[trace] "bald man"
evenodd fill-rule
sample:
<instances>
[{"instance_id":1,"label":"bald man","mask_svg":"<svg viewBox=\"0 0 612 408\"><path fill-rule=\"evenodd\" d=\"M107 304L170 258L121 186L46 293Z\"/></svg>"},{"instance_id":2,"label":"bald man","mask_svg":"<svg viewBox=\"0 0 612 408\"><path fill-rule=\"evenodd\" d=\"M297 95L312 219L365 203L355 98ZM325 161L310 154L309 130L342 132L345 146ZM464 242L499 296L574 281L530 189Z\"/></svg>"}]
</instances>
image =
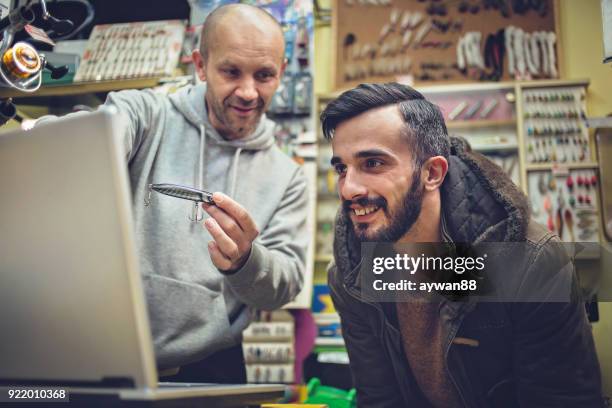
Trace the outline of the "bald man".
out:
<instances>
[{"instance_id":1,"label":"bald man","mask_svg":"<svg viewBox=\"0 0 612 408\"><path fill-rule=\"evenodd\" d=\"M193 52L197 75L205 83L186 87L169 96L157 94L149 90L111 93L104 105L113 105L126 120L125 141L133 196L136 233L158 367L165 372L178 374L161 379L171 381L242 383L246 379L241 344L242 334L254 309L276 309L293 299L302 287L306 248L309 240L305 225L307 209L306 181L301 169L275 145L272 123L264 115L284 71L284 39L280 25L266 12L248 5L236 4L218 8L205 20L201 49ZM156 194L150 207L142 205L150 183L172 183L213 191L215 204L199 207L195 218L202 218L201 222L190 222L185 216L193 212L190 202Z\"/></svg>"}]
</instances>

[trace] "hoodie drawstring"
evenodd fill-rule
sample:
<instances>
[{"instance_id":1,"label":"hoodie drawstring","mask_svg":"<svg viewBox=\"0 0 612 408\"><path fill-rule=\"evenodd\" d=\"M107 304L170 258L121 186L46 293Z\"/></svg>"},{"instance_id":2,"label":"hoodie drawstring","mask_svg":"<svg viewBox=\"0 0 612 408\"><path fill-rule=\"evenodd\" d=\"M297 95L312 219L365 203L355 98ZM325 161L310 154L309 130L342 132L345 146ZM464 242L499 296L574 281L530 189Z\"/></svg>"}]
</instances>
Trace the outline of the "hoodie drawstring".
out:
<instances>
[{"instance_id":1,"label":"hoodie drawstring","mask_svg":"<svg viewBox=\"0 0 612 408\"><path fill-rule=\"evenodd\" d=\"M198 189L203 190L205 181L204 166L204 160L206 136L206 131L205 127L202 123L200 126L200 150L198 168L198 179L197 183ZM196 202L192 210L192 214L190 218L193 223L196 223L202 221L204 217L204 211L200 204Z\"/></svg>"},{"instance_id":2,"label":"hoodie drawstring","mask_svg":"<svg viewBox=\"0 0 612 408\"><path fill-rule=\"evenodd\" d=\"M204 153L206 138L206 130L204 124L200 124L200 153L199 160L198 183L198 189L203 190L204 188Z\"/></svg>"},{"instance_id":3,"label":"hoodie drawstring","mask_svg":"<svg viewBox=\"0 0 612 408\"><path fill-rule=\"evenodd\" d=\"M200 155L199 160L198 183L198 188L202 191L205 187L206 179L204 170L206 134L206 128L204 124L200 124ZM231 166L231 175L228 180L228 184L225 189L230 197L235 197L237 180L238 167L241 153L244 149L241 147L237 147L234 154Z\"/></svg>"},{"instance_id":4,"label":"hoodie drawstring","mask_svg":"<svg viewBox=\"0 0 612 408\"><path fill-rule=\"evenodd\" d=\"M235 193L237 177L238 168L239 160L240 155L243 149L240 147L235 151L232 163L230 183L228 187L229 195L231 197L235 197Z\"/></svg>"}]
</instances>

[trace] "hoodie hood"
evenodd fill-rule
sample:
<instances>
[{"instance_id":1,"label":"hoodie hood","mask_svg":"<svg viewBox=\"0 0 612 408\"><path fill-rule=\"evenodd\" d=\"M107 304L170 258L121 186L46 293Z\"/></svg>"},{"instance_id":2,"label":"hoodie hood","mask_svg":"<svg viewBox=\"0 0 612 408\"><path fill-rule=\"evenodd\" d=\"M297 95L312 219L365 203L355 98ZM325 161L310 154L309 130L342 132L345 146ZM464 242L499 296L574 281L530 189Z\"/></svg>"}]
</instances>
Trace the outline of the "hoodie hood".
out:
<instances>
[{"instance_id":1,"label":"hoodie hood","mask_svg":"<svg viewBox=\"0 0 612 408\"><path fill-rule=\"evenodd\" d=\"M235 148L226 190L230 196L234 196L236 189L237 177L241 152L245 150L255 151L268 149L274 145L274 124L263 115L253 133L245 138L232 140L227 140L220 135L210 122L208 116L208 111L205 101L206 83L183 88L170 96L170 100L174 107L183 115L187 122L199 129L200 135L200 141L198 175L194 183L202 191L207 184L205 168L207 138L217 145ZM198 206L194 206L194 219L201 219L203 210Z\"/></svg>"},{"instance_id":2,"label":"hoodie hood","mask_svg":"<svg viewBox=\"0 0 612 408\"><path fill-rule=\"evenodd\" d=\"M243 150L264 150L270 148L274 143L273 131L274 127L274 123L263 114L258 125L252 134L242 139L229 140L224 139L213 127L209 121L208 116L208 110L205 102L206 84L202 83L194 86L187 86L170 95L170 100L173 105L185 118L190 123L198 129L204 127L206 131L206 137L208 137L217 144L224 146L231 146Z\"/></svg>"}]
</instances>

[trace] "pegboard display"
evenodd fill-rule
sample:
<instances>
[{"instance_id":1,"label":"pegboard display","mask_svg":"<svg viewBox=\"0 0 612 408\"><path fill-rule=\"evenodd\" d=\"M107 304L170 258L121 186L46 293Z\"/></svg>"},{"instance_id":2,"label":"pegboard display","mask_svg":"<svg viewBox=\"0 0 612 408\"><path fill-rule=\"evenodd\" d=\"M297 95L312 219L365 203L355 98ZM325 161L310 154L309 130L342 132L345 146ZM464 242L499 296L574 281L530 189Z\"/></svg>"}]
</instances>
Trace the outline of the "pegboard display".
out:
<instances>
[{"instance_id":1,"label":"pegboard display","mask_svg":"<svg viewBox=\"0 0 612 408\"><path fill-rule=\"evenodd\" d=\"M417 87L417 90L421 91L426 98L439 107L447 124L452 127L456 123L463 123L467 125L466 121L471 121L476 122L485 120L492 121L511 121L515 120L515 106L514 101L515 97L514 88L485 90L474 89L470 90L442 92L432 92L422 88Z\"/></svg>"},{"instance_id":2,"label":"pegboard display","mask_svg":"<svg viewBox=\"0 0 612 408\"><path fill-rule=\"evenodd\" d=\"M453 89L449 87L448 91L440 90L439 87L417 88L429 100L439 107L443 115L450 134L464 137L470 144L473 149L479 151L495 162L516 184L520 184L520 171L516 123L515 88L499 86L499 88L483 89L476 87L472 89Z\"/></svg>"},{"instance_id":3,"label":"pegboard display","mask_svg":"<svg viewBox=\"0 0 612 408\"><path fill-rule=\"evenodd\" d=\"M529 196L532 207L532 214L537 221L559 236L564 242L599 242L598 176L594 169L578 169L566 171L542 171L530 172L528 176Z\"/></svg>"},{"instance_id":4,"label":"pegboard display","mask_svg":"<svg viewBox=\"0 0 612 408\"><path fill-rule=\"evenodd\" d=\"M74 82L112 80L164 76L170 76L177 66L185 33L185 27L183 22L178 20L141 22L95 26L88 41L81 63L75 75Z\"/></svg>"},{"instance_id":5,"label":"pegboard display","mask_svg":"<svg viewBox=\"0 0 612 408\"><path fill-rule=\"evenodd\" d=\"M559 77L557 63L558 37L556 33L556 0L515 1L500 0L334 0L333 34L335 63L334 81L335 89L346 89L363 82L395 81L421 84L553 78Z\"/></svg>"},{"instance_id":6,"label":"pegboard display","mask_svg":"<svg viewBox=\"0 0 612 408\"><path fill-rule=\"evenodd\" d=\"M544 88L525 90L523 94L523 118L525 139L527 155L526 159L528 163L574 163L587 161L591 160L591 150L589 144L588 130L581 118L586 114L585 87L561 87L550 89Z\"/></svg>"}]
</instances>

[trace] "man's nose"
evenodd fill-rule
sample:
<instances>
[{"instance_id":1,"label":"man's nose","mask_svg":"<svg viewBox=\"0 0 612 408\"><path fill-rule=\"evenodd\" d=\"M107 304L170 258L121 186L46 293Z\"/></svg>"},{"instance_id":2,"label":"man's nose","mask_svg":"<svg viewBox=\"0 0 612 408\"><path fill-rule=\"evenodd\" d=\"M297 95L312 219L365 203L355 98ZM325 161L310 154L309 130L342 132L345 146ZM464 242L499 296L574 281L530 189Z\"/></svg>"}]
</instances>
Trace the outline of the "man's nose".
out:
<instances>
[{"instance_id":1,"label":"man's nose","mask_svg":"<svg viewBox=\"0 0 612 408\"><path fill-rule=\"evenodd\" d=\"M358 175L354 172L350 170L347 170L344 180L341 181L339 185L339 190L340 196L342 200L352 200L363 197L367 197L367 190L366 186L362 183Z\"/></svg>"},{"instance_id":2,"label":"man's nose","mask_svg":"<svg viewBox=\"0 0 612 408\"><path fill-rule=\"evenodd\" d=\"M253 78L245 78L240 84L235 93L237 97L246 102L251 102L257 99L258 95L257 88L256 90L255 82Z\"/></svg>"}]
</instances>

